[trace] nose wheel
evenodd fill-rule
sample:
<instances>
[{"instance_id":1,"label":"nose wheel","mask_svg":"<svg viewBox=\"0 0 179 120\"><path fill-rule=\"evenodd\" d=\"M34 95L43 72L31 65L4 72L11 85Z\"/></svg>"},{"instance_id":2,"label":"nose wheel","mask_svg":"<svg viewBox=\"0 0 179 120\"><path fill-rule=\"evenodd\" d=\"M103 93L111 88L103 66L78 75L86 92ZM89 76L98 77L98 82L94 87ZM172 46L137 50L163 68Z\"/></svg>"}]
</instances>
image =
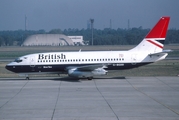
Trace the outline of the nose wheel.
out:
<instances>
[{"instance_id":1,"label":"nose wheel","mask_svg":"<svg viewBox=\"0 0 179 120\"><path fill-rule=\"evenodd\" d=\"M29 80L29 78L28 74L25 74L26 80Z\"/></svg>"}]
</instances>

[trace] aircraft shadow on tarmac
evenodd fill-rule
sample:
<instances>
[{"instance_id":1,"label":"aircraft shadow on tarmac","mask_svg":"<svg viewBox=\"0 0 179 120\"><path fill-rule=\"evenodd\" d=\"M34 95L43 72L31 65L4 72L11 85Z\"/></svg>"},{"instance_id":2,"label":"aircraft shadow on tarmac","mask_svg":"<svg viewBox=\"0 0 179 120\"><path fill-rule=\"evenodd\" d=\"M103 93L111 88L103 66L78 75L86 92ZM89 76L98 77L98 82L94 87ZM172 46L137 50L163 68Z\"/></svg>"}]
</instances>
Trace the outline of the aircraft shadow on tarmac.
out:
<instances>
[{"instance_id":1,"label":"aircraft shadow on tarmac","mask_svg":"<svg viewBox=\"0 0 179 120\"><path fill-rule=\"evenodd\" d=\"M59 81L74 82L87 81L91 81L85 78L77 79L79 78L64 77L30 77L29 81L38 80L46 80ZM91 80L98 80L113 79L125 79L127 78L122 76L120 77L95 77ZM3 79L4 78L0 79L0 81L23 81L27 79L23 78L5 78Z\"/></svg>"},{"instance_id":2,"label":"aircraft shadow on tarmac","mask_svg":"<svg viewBox=\"0 0 179 120\"><path fill-rule=\"evenodd\" d=\"M60 78L61 77L57 78L46 79L44 80L49 80L60 81L73 82L87 81L91 81L85 78L79 78L81 79L76 78L66 77L62 77ZM98 80L111 79L127 79L124 77L110 77L112 78L108 77L95 77L91 80ZM39 80L41 79L36 79ZM34 78L33 80L35 80Z\"/></svg>"}]
</instances>

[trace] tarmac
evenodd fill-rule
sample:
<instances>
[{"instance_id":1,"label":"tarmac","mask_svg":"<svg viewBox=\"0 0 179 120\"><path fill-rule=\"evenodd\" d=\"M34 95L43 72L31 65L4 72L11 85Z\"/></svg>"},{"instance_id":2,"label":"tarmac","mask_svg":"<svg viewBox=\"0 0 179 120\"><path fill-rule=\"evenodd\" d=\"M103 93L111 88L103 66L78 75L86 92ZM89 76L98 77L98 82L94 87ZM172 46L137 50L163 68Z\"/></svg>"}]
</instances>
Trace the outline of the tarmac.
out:
<instances>
[{"instance_id":1,"label":"tarmac","mask_svg":"<svg viewBox=\"0 0 179 120\"><path fill-rule=\"evenodd\" d=\"M25 80L22 78L0 78L0 120L179 120L179 77L164 77L136 77L102 78L97 78L90 81L86 80L74 80L71 78L32 78L29 80Z\"/></svg>"}]
</instances>

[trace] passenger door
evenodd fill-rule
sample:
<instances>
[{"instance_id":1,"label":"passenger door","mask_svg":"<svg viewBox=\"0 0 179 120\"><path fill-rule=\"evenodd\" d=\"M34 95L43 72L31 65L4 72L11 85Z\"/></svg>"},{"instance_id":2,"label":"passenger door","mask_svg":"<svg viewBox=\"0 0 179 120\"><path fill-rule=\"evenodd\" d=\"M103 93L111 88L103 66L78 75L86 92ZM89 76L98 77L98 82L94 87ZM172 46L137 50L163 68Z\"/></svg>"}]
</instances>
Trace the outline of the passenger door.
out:
<instances>
[{"instance_id":1,"label":"passenger door","mask_svg":"<svg viewBox=\"0 0 179 120\"><path fill-rule=\"evenodd\" d=\"M31 71L35 71L35 60L32 56L30 59L30 67Z\"/></svg>"}]
</instances>

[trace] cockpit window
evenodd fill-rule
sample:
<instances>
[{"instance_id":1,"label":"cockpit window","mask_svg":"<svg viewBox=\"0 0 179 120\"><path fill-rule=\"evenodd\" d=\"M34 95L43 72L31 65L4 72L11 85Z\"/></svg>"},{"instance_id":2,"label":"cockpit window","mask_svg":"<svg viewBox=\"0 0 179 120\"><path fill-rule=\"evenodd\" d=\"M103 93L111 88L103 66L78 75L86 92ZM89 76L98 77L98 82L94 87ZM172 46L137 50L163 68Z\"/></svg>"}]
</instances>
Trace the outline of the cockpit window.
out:
<instances>
[{"instance_id":1,"label":"cockpit window","mask_svg":"<svg viewBox=\"0 0 179 120\"><path fill-rule=\"evenodd\" d=\"M13 61L18 63L23 61L19 58L18 58Z\"/></svg>"}]
</instances>

